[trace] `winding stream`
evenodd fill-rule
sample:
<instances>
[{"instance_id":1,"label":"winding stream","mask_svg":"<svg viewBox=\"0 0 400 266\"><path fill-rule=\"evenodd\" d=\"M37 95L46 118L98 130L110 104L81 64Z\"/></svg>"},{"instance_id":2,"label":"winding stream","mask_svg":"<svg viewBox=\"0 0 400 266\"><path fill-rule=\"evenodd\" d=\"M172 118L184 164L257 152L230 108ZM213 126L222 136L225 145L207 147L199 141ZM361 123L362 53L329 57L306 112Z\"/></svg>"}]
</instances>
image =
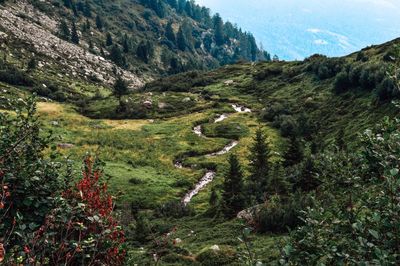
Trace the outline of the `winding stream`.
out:
<instances>
[{"instance_id":1,"label":"winding stream","mask_svg":"<svg viewBox=\"0 0 400 266\"><path fill-rule=\"evenodd\" d=\"M190 203L191 199L210 183L213 181L217 172L208 170L202 178L198 182L193 189L188 192L182 199L183 204L186 205ZM227 153L239 144L238 141L233 140L221 150L216 152L205 155L207 157L213 157L223 155ZM239 113L251 113L251 109L241 106L235 104L231 104L232 108ZM205 137L202 131L202 127L203 126L199 125L193 128L193 133L200 137ZM214 123L218 123L223 121L230 116L227 114L223 114L214 120ZM180 161L176 161L174 164L176 168L182 169L184 164Z\"/></svg>"}]
</instances>

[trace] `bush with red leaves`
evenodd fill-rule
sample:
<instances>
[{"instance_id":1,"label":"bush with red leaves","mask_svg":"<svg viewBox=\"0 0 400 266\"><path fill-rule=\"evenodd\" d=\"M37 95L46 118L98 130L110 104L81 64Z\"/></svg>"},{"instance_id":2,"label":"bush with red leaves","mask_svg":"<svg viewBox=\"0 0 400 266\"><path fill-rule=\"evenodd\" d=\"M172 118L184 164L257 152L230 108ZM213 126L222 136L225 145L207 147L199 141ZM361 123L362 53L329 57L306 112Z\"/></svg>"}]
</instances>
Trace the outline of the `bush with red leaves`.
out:
<instances>
[{"instance_id":1,"label":"bush with red leaves","mask_svg":"<svg viewBox=\"0 0 400 266\"><path fill-rule=\"evenodd\" d=\"M76 184L71 184L69 180L76 180L69 170L66 163L56 161L57 154L52 152L48 158L44 152L54 140L51 136L45 136L35 114L36 108L34 96L27 100L10 101L7 107L12 109L13 113L0 112L0 263L7 265L122 265L125 259L124 240L124 234L113 214L113 203L112 196L108 193L106 184L101 180L101 172L95 165L94 160L90 157L86 158L84 162L83 175Z\"/></svg>"}]
</instances>

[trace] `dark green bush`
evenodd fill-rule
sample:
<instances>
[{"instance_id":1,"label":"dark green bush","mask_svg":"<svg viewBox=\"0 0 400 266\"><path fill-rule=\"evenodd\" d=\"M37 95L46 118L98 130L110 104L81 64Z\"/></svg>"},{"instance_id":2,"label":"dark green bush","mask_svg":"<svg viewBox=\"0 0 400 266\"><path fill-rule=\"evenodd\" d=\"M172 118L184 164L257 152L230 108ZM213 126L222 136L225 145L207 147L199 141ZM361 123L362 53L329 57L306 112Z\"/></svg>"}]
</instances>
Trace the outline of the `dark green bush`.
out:
<instances>
[{"instance_id":1,"label":"dark green bush","mask_svg":"<svg viewBox=\"0 0 400 266\"><path fill-rule=\"evenodd\" d=\"M210 248L202 251L196 256L196 261L201 263L201 265L208 266L209 266L231 265L238 262L238 257L236 251L234 250L230 247L223 246L219 246L219 250L214 250Z\"/></svg>"},{"instance_id":2,"label":"dark green bush","mask_svg":"<svg viewBox=\"0 0 400 266\"><path fill-rule=\"evenodd\" d=\"M165 203L157 208L156 213L157 216L166 217L181 218L186 216L190 216L194 214L194 210L190 207L185 205L180 201L176 201L174 200Z\"/></svg>"},{"instance_id":3,"label":"dark green bush","mask_svg":"<svg viewBox=\"0 0 400 266\"><path fill-rule=\"evenodd\" d=\"M336 76L334 84L334 89L336 94L340 94L349 90L350 85L349 76L347 72L343 71Z\"/></svg>"}]
</instances>

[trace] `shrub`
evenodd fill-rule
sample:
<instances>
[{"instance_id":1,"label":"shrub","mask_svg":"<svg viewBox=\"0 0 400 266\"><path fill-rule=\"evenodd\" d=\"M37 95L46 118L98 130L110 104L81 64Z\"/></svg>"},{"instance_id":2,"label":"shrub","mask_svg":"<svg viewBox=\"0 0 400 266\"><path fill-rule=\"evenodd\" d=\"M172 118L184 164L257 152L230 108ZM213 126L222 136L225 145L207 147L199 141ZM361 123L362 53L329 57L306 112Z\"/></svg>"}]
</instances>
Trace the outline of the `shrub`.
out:
<instances>
[{"instance_id":1,"label":"shrub","mask_svg":"<svg viewBox=\"0 0 400 266\"><path fill-rule=\"evenodd\" d=\"M236 251L234 250L230 247L221 246L221 247L218 246L214 248L216 249L208 248L200 252L196 257L196 261L201 263L201 265L208 266L226 265L230 265L236 262L237 262L238 258Z\"/></svg>"},{"instance_id":2,"label":"shrub","mask_svg":"<svg viewBox=\"0 0 400 266\"><path fill-rule=\"evenodd\" d=\"M0 243L7 252L3 262L7 265L34 265L38 264L63 265L93 264L122 265L125 253L122 247L124 236L116 221L112 216L113 206L111 195L107 191L107 186L100 181L101 172L93 167L93 162L87 157L82 178L75 184L70 184L74 179L70 171L64 171L63 166L60 162L54 161L57 157L55 153L51 153L50 159L43 157L44 151L53 139L43 133L35 115L36 108L34 98L30 98L26 102L20 101L11 105L16 115L11 116L6 113L0 113L0 183L2 184L0 198L0 234L5 242Z\"/></svg>"},{"instance_id":3,"label":"shrub","mask_svg":"<svg viewBox=\"0 0 400 266\"><path fill-rule=\"evenodd\" d=\"M277 123L279 123L279 126L281 134L284 137L296 136L298 132L298 126L297 122L293 116L289 115L283 115L278 117L276 124Z\"/></svg>"},{"instance_id":4,"label":"shrub","mask_svg":"<svg viewBox=\"0 0 400 266\"><path fill-rule=\"evenodd\" d=\"M283 104L278 102L274 102L268 106L262 111L261 115L264 120L271 122L273 122L276 118L277 117L281 115L285 115L289 114L288 107Z\"/></svg>"},{"instance_id":5,"label":"shrub","mask_svg":"<svg viewBox=\"0 0 400 266\"><path fill-rule=\"evenodd\" d=\"M87 264L123 265L125 256L125 251L122 246L125 240L124 233L116 221L112 216L114 205L111 195L107 191L107 185L101 181L101 171L96 168L94 162L91 157L86 157L84 167L83 178L70 188L63 192L62 198L59 198L58 206L47 215L45 223L35 233L29 245L29 248L33 254L28 254L28 258L38 261L42 261L46 258L50 259L50 264L55 265L62 263L68 265Z\"/></svg>"},{"instance_id":6,"label":"shrub","mask_svg":"<svg viewBox=\"0 0 400 266\"><path fill-rule=\"evenodd\" d=\"M56 196L54 193L62 189L62 180L64 176L60 172L61 164L44 158L42 154L44 150L53 139L49 136L40 132L40 125L35 116L36 107L33 98L29 98L26 102L22 101L17 102L11 101L8 107L16 112L16 116L12 116L0 111L0 183L2 184L0 198L0 235L7 241L2 243L7 250L13 248L19 253L29 234L33 233L45 220L46 215L56 206Z\"/></svg>"},{"instance_id":7,"label":"shrub","mask_svg":"<svg viewBox=\"0 0 400 266\"><path fill-rule=\"evenodd\" d=\"M156 214L162 217L166 217L181 218L187 216L189 216L194 214L194 210L180 201L170 201L162 205L156 210Z\"/></svg>"},{"instance_id":8,"label":"shrub","mask_svg":"<svg viewBox=\"0 0 400 266\"><path fill-rule=\"evenodd\" d=\"M388 78L386 78L381 82L377 88L376 93L377 96L379 101L382 102L387 102L394 98L399 96L394 82L392 79Z\"/></svg>"},{"instance_id":9,"label":"shrub","mask_svg":"<svg viewBox=\"0 0 400 266\"><path fill-rule=\"evenodd\" d=\"M254 78L259 81L265 80L265 79L280 75L283 71L283 67L275 64L259 71L255 74L254 73Z\"/></svg>"},{"instance_id":10,"label":"shrub","mask_svg":"<svg viewBox=\"0 0 400 266\"><path fill-rule=\"evenodd\" d=\"M400 196L399 177L400 172L398 163L400 147L399 120L386 119L374 130L367 130L361 138L362 147L350 154L339 152L326 153L320 162L321 166L319 172L324 181L318 192L318 198L313 199L315 206L306 209L302 218L304 224L291 233L287 243L282 252L282 262L291 265L373 265L397 265L399 261L399 242L398 235L400 208L397 200Z\"/></svg>"},{"instance_id":11,"label":"shrub","mask_svg":"<svg viewBox=\"0 0 400 266\"><path fill-rule=\"evenodd\" d=\"M9 63L3 60L0 60L0 81L3 82L13 85L22 86L31 86L35 85L33 79L24 72L20 70L16 67Z\"/></svg>"},{"instance_id":12,"label":"shrub","mask_svg":"<svg viewBox=\"0 0 400 266\"><path fill-rule=\"evenodd\" d=\"M311 204L308 196L305 196L300 193L295 193L297 194L292 195L287 199L282 198L278 196L274 196L270 199L266 205L262 207L258 213L255 218L255 224L258 231L263 233L270 232L278 233L287 232L291 229L293 229L302 224L302 220L300 218L302 210Z\"/></svg>"},{"instance_id":13,"label":"shrub","mask_svg":"<svg viewBox=\"0 0 400 266\"><path fill-rule=\"evenodd\" d=\"M336 76L334 84L334 89L336 94L340 94L348 90L350 86L349 76L348 73L343 71Z\"/></svg>"}]
</instances>

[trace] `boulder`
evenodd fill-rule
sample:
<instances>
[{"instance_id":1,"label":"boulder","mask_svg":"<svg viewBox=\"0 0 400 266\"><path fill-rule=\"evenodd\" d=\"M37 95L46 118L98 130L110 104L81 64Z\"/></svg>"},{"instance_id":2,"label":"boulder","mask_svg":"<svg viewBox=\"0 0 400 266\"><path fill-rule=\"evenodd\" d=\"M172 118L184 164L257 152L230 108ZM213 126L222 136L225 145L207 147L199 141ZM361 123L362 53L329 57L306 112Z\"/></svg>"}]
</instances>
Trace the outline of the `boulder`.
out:
<instances>
[{"instance_id":1,"label":"boulder","mask_svg":"<svg viewBox=\"0 0 400 266\"><path fill-rule=\"evenodd\" d=\"M224 86L225 85L229 86L234 84L234 81L232 80L228 80L224 82Z\"/></svg>"}]
</instances>

